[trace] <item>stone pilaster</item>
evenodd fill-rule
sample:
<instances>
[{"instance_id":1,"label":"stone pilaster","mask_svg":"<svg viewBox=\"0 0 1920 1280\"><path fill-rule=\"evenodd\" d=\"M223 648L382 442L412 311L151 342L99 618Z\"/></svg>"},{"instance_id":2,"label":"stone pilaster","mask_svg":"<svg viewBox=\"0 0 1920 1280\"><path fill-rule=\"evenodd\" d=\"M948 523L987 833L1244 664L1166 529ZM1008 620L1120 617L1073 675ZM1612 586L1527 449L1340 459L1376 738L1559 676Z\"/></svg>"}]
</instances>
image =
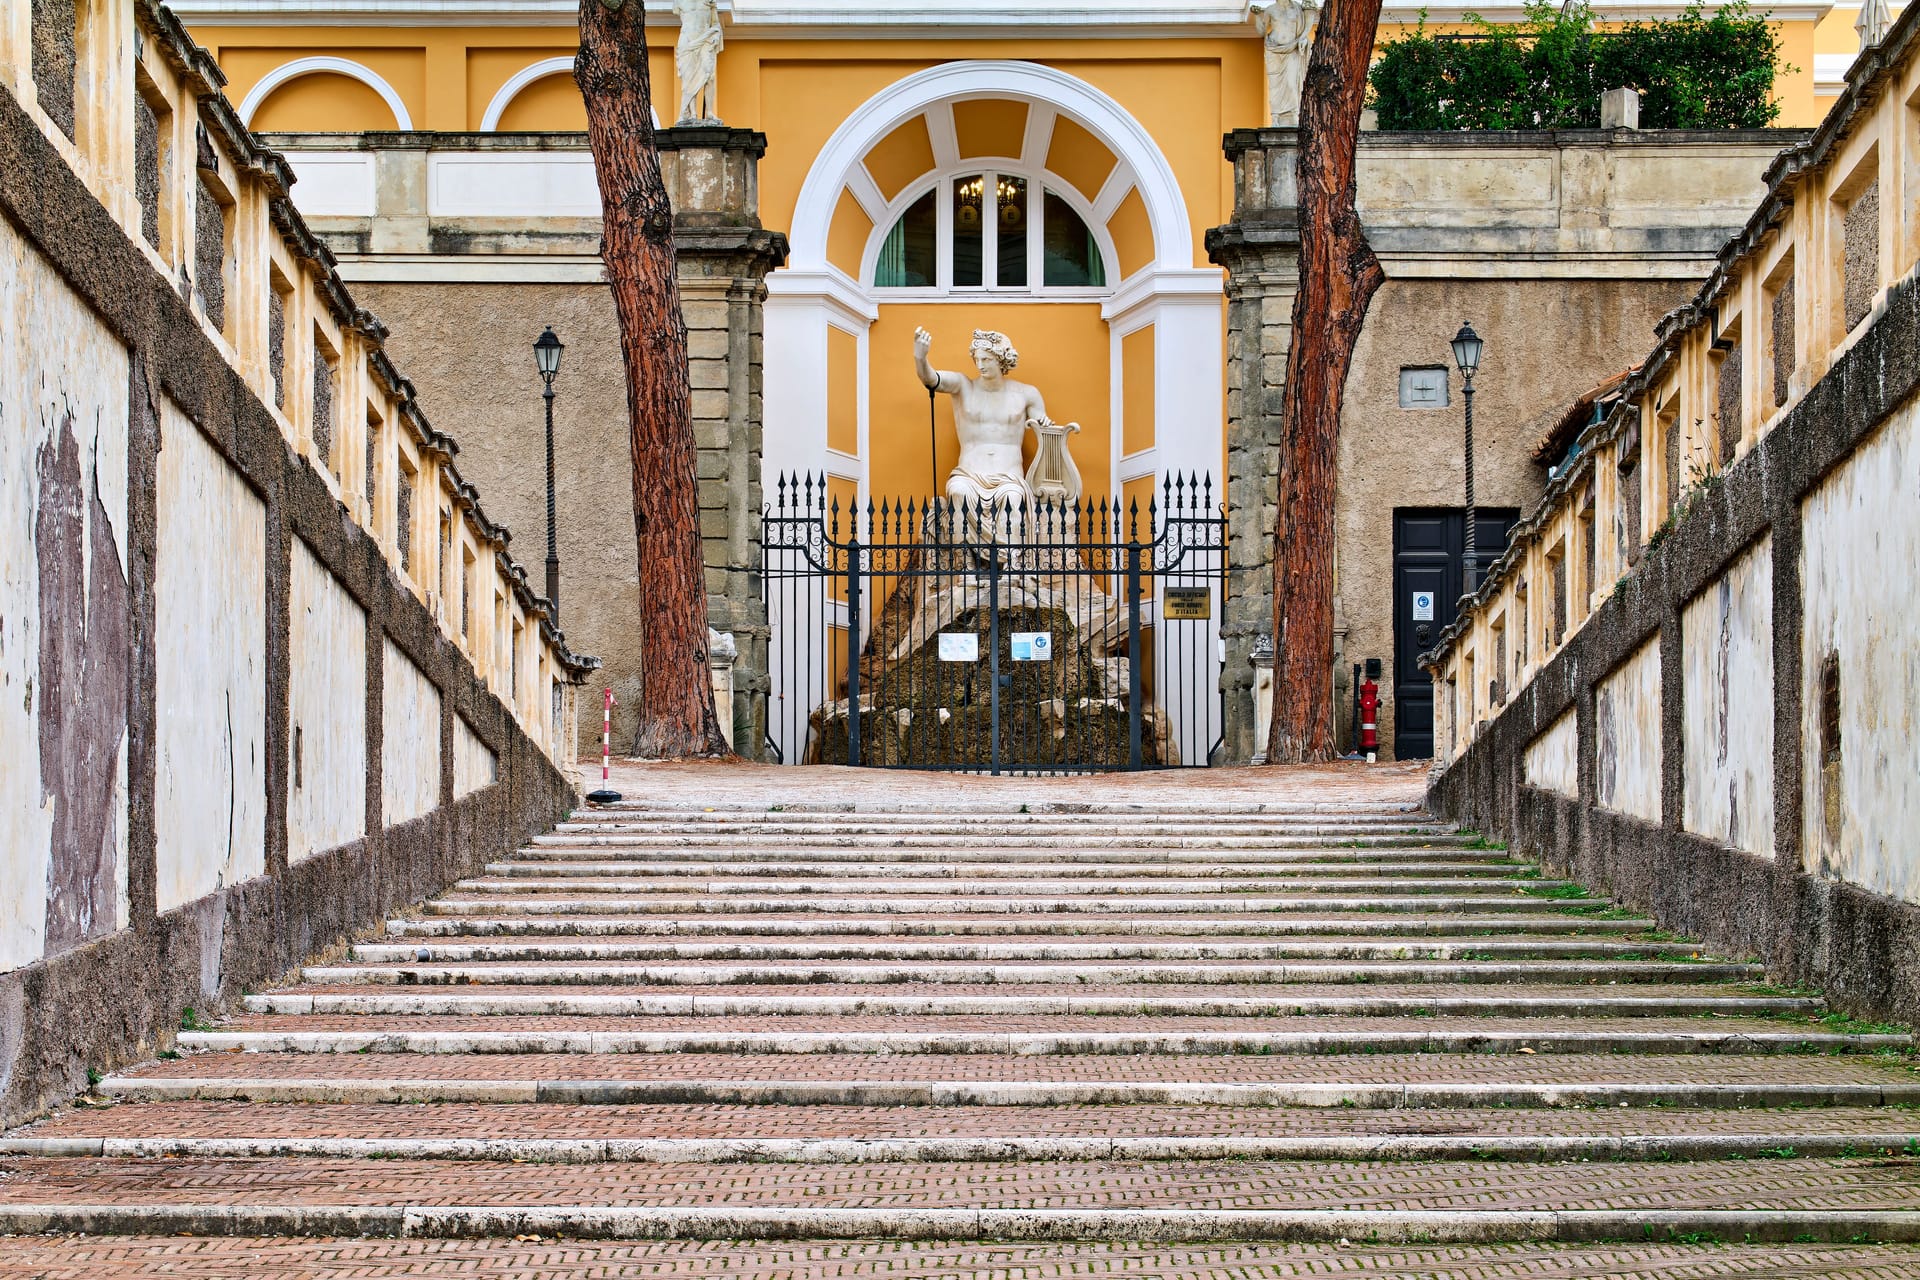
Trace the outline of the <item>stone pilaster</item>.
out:
<instances>
[{"instance_id":1,"label":"stone pilaster","mask_svg":"<svg viewBox=\"0 0 1920 1280\"><path fill-rule=\"evenodd\" d=\"M760 226L757 204L757 162L766 149L765 135L751 130L697 126L661 130L657 135L663 173L675 212L674 233L683 316L686 320L710 627L735 639L732 740L741 755L758 759L765 742L769 630L759 582L762 432L762 343L765 276L786 260L786 237Z\"/></svg>"},{"instance_id":2,"label":"stone pilaster","mask_svg":"<svg viewBox=\"0 0 1920 1280\"><path fill-rule=\"evenodd\" d=\"M1225 150L1235 169L1234 221L1206 233L1209 260L1226 270L1228 307L1227 482L1231 571L1222 628L1226 657L1222 676L1226 705L1222 764L1252 761L1264 737L1256 731L1255 652L1264 639L1271 654L1273 561L1271 541L1276 512L1279 436L1294 300L1298 290L1297 129L1237 130L1226 138Z\"/></svg>"}]
</instances>

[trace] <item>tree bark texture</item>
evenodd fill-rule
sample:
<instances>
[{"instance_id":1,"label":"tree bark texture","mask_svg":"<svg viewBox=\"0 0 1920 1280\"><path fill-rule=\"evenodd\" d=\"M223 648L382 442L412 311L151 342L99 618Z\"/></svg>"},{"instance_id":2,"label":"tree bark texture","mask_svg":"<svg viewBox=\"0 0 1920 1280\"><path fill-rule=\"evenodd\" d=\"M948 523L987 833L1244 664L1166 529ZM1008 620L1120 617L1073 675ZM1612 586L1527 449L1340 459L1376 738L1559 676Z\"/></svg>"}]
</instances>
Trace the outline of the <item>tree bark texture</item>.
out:
<instances>
[{"instance_id":1,"label":"tree bark texture","mask_svg":"<svg viewBox=\"0 0 1920 1280\"><path fill-rule=\"evenodd\" d=\"M1381 0L1327 0L1311 51L1301 103L1298 184L1300 203L1300 283L1294 306L1282 420L1274 565L1275 691L1267 757L1274 763L1318 762L1334 758L1332 681L1335 508L1338 427L1344 387L1367 308L1385 278L1355 209L1357 136Z\"/></svg>"},{"instance_id":2,"label":"tree bark texture","mask_svg":"<svg viewBox=\"0 0 1920 1280\"><path fill-rule=\"evenodd\" d=\"M618 316L627 385L642 646L642 693L634 755L651 758L721 755L729 751L716 716L709 673L708 610L697 497L696 448L691 423L687 337L677 284L671 203L663 183L652 123L643 0L581 0L575 76L586 105L589 138L603 204L602 253Z\"/></svg>"}]
</instances>

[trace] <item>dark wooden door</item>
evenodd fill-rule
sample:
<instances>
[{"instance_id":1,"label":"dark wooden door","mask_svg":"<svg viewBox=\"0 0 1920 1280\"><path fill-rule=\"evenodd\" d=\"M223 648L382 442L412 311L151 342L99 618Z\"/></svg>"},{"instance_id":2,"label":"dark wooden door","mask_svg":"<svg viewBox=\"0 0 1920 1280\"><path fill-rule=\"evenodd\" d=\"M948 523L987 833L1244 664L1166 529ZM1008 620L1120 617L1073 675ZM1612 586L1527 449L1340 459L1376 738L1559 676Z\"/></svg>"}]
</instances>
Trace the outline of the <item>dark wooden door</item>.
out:
<instances>
[{"instance_id":1,"label":"dark wooden door","mask_svg":"<svg viewBox=\"0 0 1920 1280\"><path fill-rule=\"evenodd\" d=\"M1440 632L1454 621L1458 599L1464 588L1464 512L1457 508L1396 509L1394 519L1394 661L1391 675L1394 705L1394 754L1399 760L1433 756L1433 691L1429 676L1417 666L1418 656L1430 649ZM1478 513L1476 559L1482 575L1505 550L1509 531L1518 518L1517 510L1481 508Z\"/></svg>"}]
</instances>

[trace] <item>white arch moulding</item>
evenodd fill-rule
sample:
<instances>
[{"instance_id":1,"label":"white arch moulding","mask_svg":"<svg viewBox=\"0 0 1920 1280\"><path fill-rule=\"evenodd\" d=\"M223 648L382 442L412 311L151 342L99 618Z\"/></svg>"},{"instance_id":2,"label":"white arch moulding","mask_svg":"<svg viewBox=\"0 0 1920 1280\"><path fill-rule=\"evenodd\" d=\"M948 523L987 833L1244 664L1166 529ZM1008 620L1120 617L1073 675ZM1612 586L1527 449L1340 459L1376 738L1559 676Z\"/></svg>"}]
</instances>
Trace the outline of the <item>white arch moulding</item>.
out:
<instances>
[{"instance_id":1,"label":"white arch moulding","mask_svg":"<svg viewBox=\"0 0 1920 1280\"><path fill-rule=\"evenodd\" d=\"M828 234L842 189L869 149L906 121L934 107L969 98L990 97L1020 99L1067 116L1096 136L1130 172L1146 207L1154 239L1156 269L1191 268L1193 256L1192 230L1184 199L1167 160L1142 125L1109 96L1077 77L1031 62L998 60L952 62L911 75L881 91L850 114L827 142L808 173L797 202L790 236L792 269L803 271L826 269Z\"/></svg>"},{"instance_id":2,"label":"white arch moulding","mask_svg":"<svg viewBox=\"0 0 1920 1280\"><path fill-rule=\"evenodd\" d=\"M876 359L903 360L903 353L869 351L869 336L883 297L866 284L877 245L906 194L885 202L863 170L864 156L875 144L916 115L946 115L956 101L989 97L1026 101L1031 109L1020 170L1043 172L1042 138L1058 115L1074 120L1115 154L1116 171L1100 193L1073 192L1073 203L1112 256L1108 219L1129 190L1139 190L1153 239L1153 260L1122 281L1111 274L1100 308L1111 335L1113 461L1107 481L1115 489L1132 476L1191 471L1220 474L1225 416L1223 274L1216 268L1194 266L1195 244L1186 202L1166 158L1144 127L1113 99L1080 79L1048 67L1022 61L967 61L946 64L903 78L851 113L825 144L803 183L791 224L789 265L768 277L764 335L764 380L783 393L764 399L763 474L853 471L861 502L875 496L869 492L867 373ZM1152 324L1154 330L1155 447L1123 459L1118 448L1123 409L1122 336ZM859 460L832 453L826 443L828 330L852 333L857 343ZM876 227L863 255L861 279L829 263L826 246L842 192L850 187ZM1167 708L1182 731L1218 733L1216 698ZM957 165L950 124L932 129L935 172L950 173ZM776 671L776 692L816 703L821 691L805 685L791 689ZM868 600L864 617L848 621L865 628L874 603ZM782 743L792 760L803 743ZM1219 602L1209 628L1219 627Z\"/></svg>"},{"instance_id":3,"label":"white arch moulding","mask_svg":"<svg viewBox=\"0 0 1920 1280\"><path fill-rule=\"evenodd\" d=\"M499 132L499 123L511 103L526 89L538 81L559 74L571 74L574 68L575 58L569 54L535 62L509 78L493 96L485 109L479 128L481 132ZM649 107L655 129L662 127L657 111Z\"/></svg>"},{"instance_id":4,"label":"white arch moulding","mask_svg":"<svg viewBox=\"0 0 1920 1280\"><path fill-rule=\"evenodd\" d=\"M318 55L292 60L273 69L251 88L239 106L241 121L250 127L255 113L271 94L286 83L305 75L317 73L335 73L356 80L373 89L392 111L398 131L410 131L414 128L408 111L401 97L385 79L364 64L336 56Z\"/></svg>"}]
</instances>

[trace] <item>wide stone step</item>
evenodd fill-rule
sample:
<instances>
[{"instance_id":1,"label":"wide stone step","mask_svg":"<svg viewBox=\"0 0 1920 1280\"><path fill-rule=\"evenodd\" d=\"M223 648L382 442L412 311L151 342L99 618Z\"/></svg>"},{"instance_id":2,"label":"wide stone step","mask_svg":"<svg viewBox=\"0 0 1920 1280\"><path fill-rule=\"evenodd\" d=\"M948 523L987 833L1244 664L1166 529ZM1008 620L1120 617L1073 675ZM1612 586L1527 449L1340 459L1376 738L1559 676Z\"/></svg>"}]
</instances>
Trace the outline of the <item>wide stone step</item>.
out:
<instances>
[{"instance_id":1,"label":"wide stone step","mask_svg":"<svg viewBox=\"0 0 1920 1280\"><path fill-rule=\"evenodd\" d=\"M1566 915L1570 901L1524 892L1509 893L1339 896L1331 894L1280 896L1263 893L1160 896L1145 894L1061 897L929 894L908 897L831 895L753 896L664 895L657 897L629 894L512 896L515 886L503 884L495 895L438 897L421 905L423 914L469 917L487 915L524 916L813 914L837 919L865 915L1038 914L1075 919L1087 914L1205 915L1223 913L1386 913ZM1577 900L1582 912L1598 914L1613 906L1609 898L1591 897Z\"/></svg>"},{"instance_id":2,"label":"wide stone step","mask_svg":"<svg viewBox=\"0 0 1920 1280\"><path fill-rule=\"evenodd\" d=\"M1352 912L1337 916L1267 919L1148 916L1129 918L1121 915L1017 918L862 916L821 917L796 915L783 918L772 912L739 918L585 917L410 917L388 920L387 935L408 938L520 938L718 937L735 938L1008 937L1115 936L1219 938L1313 937L1323 935L1453 937L1490 935L1523 929L1527 934L1622 936L1650 931L1655 923L1646 917L1600 918L1569 914L1536 914L1520 920L1493 916L1430 916Z\"/></svg>"},{"instance_id":3,"label":"wide stone step","mask_svg":"<svg viewBox=\"0 0 1920 1280\"><path fill-rule=\"evenodd\" d=\"M1666 962L1460 960L1456 961L1388 961L1286 964L1189 962L1153 964L1091 964L924 962L841 962L829 964L719 963L669 965L520 962L488 964L427 963L307 966L302 972L307 982L418 985L505 985L538 984L638 986L939 983L1053 986L1160 984L1211 985L1281 985L1293 983L1468 982L1654 983L1759 980L1765 973L1759 965L1724 961Z\"/></svg>"},{"instance_id":4,"label":"wide stone step","mask_svg":"<svg viewBox=\"0 0 1920 1280\"><path fill-rule=\"evenodd\" d=\"M681 823L640 823L631 827L561 827L533 839L534 846L673 843L690 848L721 846L757 848L789 842L797 849L832 840L835 848L888 848L899 841L913 848L951 848L959 851L1034 848L1048 844L1070 848L1099 848L1104 841L1112 848L1152 848L1151 840L1172 848L1205 848L1218 841L1237 841L1244 848L1280 850L1330 850L1334 848L1472 848L1485 851L1477 837L1434 827L1383 825L1376 827L1246 827L1200 823L1170 827L1144 821L1117 821L1111 825L1077 822L1050 830L983 823L974 829L940 829L936 827L719 827Z\"/></svg>"},{"instance_id":5,"label":"wide stone step","mask_svg":"<svg viewBox=\"0 0 1920 1280\"><path fill-rule=\"evenodd\" d=\"M1171 1170L1160 1161L1004 1162L947 1171L937 1180L894 1164L787 1166L774 1178L734 1164L636 1163L618 1167L538 1166L499 1162L445 1168L433 1161L343 1161L275 1159L241 1162L28 1156L0 1188L0 1204L253 1205L574 1205L604 1207L660 1205L872 1207L903 1203L932 1208L1228 1209L1236 1206L1303 1210L1421 1210L1629 1208L1655 1200L1668 1208L1716 1209L1731 1202L1754 1208L1907 1210L1916 1219L1908 1170L1871 1158L1633 1164L1595 1169L1574 1164L1519 1162L1360 1163L1332 1175L1312 1161L1201 1161Z\"/></svg>"},{"instance_id":6,"label":"wide stone step","mask_svg":"<svg viewBox=\"0 0 1920 1280\"><path fill-rule=\"evenodd\" d=\"M633 1030L400 1030L378 1027L347 1030L230 1030L178 1033L180 1051L317 1054L756 1054L1131 1055L1198 1056L1273 1054L1305 1056L1370 1053L1597 1054L1836 1054L1910 1050L1914 1043L1907 1035L1856 1035L1781 1029L1732 1031L1722 1028L1602 1031L1587 1027L1511 1030L1363 1027L1338 1030L1145 1031L1136 1029L1103 1031L751 1031L733 1027L691 1031Z\"/></svg>"},{"instance_id":7,"label":"wide stone step","mask_svg":"<svg viewBox=\"0 0 1920 1280\"><path fill-rule=\"evenodd\" d=\"M1172 1037L1211 1032L1242 1034L1249 1031L1350 1033L1376 1027L1385 1034L1498 1032L1515 1034L1588 1032L1599 1037L1619 1033L1661 1032L1692 1036L1707 1030L1729 1037L1750 1033L1772 1035L1796 1030L1817 1034L1853 1030L1845 1025L1825 1025L1820 1015L1673 1014L1594 1014L1578 1018L1543 1019L1510 1012L1493 1015L1441 1015L1433 1013L1386 1015L1288 1014L1255 1022L1229 1016L1135 1015L1120 1021L1100 1015L1048 1015L740 1014L720 1024L700 1015L649 1015L642 1020L620 1015L545 1014L513 1015L415 1011L377 1015L340 1011L296 1013L246 1011L234 1014L207 1031L279 1033L313 1031L368 1033L494 1031L559 1032L664 1032L777 1034L862 1032L985 1035L1028 1033L1052 1035L1135 1033Z\"/></svg>"},{"instance_id":8,"label":"wide stone step","mask_svg":"<svg viewBox=\"0 0 1920 1280\"><path fill-rule=\"evenodd\" d=\"M1637 1236L1634 1243L1360 1243L1241 1242L1163 1244L1137 1241L969 1242L911 1240L584 1240L517 1232L513 1244L464 1238L258 1237L184 1239L168 1235L123 1235L109 1241L78 1242L66 1237L18 1237L8 1241L8 1256L29 1275L63 1278L72 1273L76 1254L111 1253L111 1269L87 1267L84 1280L125 1280L178 1273L185 1262L206 1276L292 1276L328 1280L405 1275L412 1280L474 1280L507 1254L515 1275L537 1275L543 1280L603 1280L612 1274L753 1280L885 1276L889 1280L952 1280L956 1277L1056 1277L1102 1273L1168 1280L1217 1280L1223 1276L1381 1277L1395 1274L1445 1275L1451 1280L1595 1280L1690 1280L1710 1274L1779 1277L1846 1276L1906 1280L1912 1246L1852 1244L1866 1235L1833 1234L1841 1243L1700 1244L1699 1239L1736 1240L1740 1232L1703 1232L1694 1221L1668 1224L1659 1244Z\"/></svg>"},{"instance_id":9,"label":"wide stone step","mask_svg":"<svg viewBox=\"0 0 1920 1280\"><path fill-rule=\"evenodd\" d=\"M1347 818L1192 815L1112 815L1100 817L983 815L970 819L896 818L885 815L824 817L801 821L780 814L701 821L693 815L661 815L631 820L569 820L556 825L555 834L638 834L873 835L911 834L964 836L1009 834L1058 837L1132 832L1145 835L1347 837L1366 834L1427 836L1474 839L1449 823L1413 820L1403 815Z\"/></svg>"},{"instance_id":10,"label":"wide stone step","mask_svg":"<svg viewBox=\"0 0 1920 1280\"><path fill-rule=\"evenodd\" d=\"M186 1101L138 1103L68 1111L0 1141L0 1155L409 1158L445 1160L536 1160L549 1163L645 1162L962 1163L1049 1159L1512 1160L1793 1159L1827 1157L1894 1158L1905 1154L1920 1128L1905 1112L1845 1107L1764 1111L1644 1109L1384 1112L1338 1109L1115 1106L1093 1107L891 1108L710 1106L696 1115L674 1106L567 1107L527 1102L511 1109L511 1133L502 1134L500 1108L440 1103L412 1108L398 1133L391 1107L324 1103L290 1104Z\"/></svg>"},{"instance_id":11,"label":"wide stone step","mask_svg":"<svg viewBox=\"0 0 1920 1280\"><path fill-rule=\"evenodd\" d=\"M1116 803L1097 800L1002 802L965 805L885 804L867 793L858 800L827 804L788 799L776 804L657 804L639 800L581 807L568 815L565 824L631 824L665 820L714 824L816 824L830 827L849 822L901 825L984 825L994 827L1067 823L1095 825L1105 822L1136 820L1175 823L1265 823L1412 824L1452 829L1452 824L1429 813L1416 803L1365 803L1292 804L1284 802L1193 803L1189 802Z\"/></svg>"},{"instance_id":12,"label":"wide stone step","mask_svg":"<svg viewBox=\"0 0 1920 1280\"><path fill-rule=\"evenodd\" d=\"M731 849L708 846L685 846L677 848L654 847L639 852L644 860L657 864L699 863L730 866L782 860L861 869L872 865L1006 868L1006 875L1026 874L1025 868L1075 868L1090 865L1112 866L1127 871L1140 866L1192 867L1209 870L1224 861L1220 851L1182 848L1090 849L1035 848L1031 849L890 849L881 862L871 852L820 848L786 851L774 849ZM1523 865L1504 849L1409 847L1399 848L1322 847L1305 849L1237 850L1229 852L1231 864L1248 868L1342 866L1359 868L1429 862L1441 857L1456 865ZM636 851L613 846L541 839L516 851L515 860L605 862L635 859Z\"/></svg>"},{"instance_id":13,"label":"wide stone step","mask_svg":"<svg viewBox=\"0 0 1920 1280\"><path fill-rule=\"evenodd\" d=\"M866 834L839 832L686 831L677 832L654 830L615 834L571 833L536 838L535 845L569 843L597 846L696 848L709 846L737 849L870 849L917 848L961 851L971 849L1148 849L1171 848L1246 850L1327 850L1330 837L1292 834L1254 835L1146 834L1130 826L1112 831L1051 835L1022 833L961 835L935 832L889 832ZM1473 841L1452 835L1352 832L1333 837L1343 848L1472 848Z\"/></svg>"},{"instance_id":14,"label":"wide stone step","mask_svg":"<svg viewBox=\"0 0 1920 1280\"><path fill-rule=\"evenodd\" d=\"M514 940L452 939L398 943L357 943L350 949L351 960L376 964L541 961L547 962L924 960L979 962L1120 960L1127 959L1234 961L1281 959L1404 960L1573 959L1699 959L1703 953L1697 944L1508 934L1503 936L1450 939L1339 936L1288 940L1121 938L1093 941L1042 939L995 941L914 938L625 941L582 938L551 938Z\"/></svg>"},{"instance_id":15,"label":"wide stone step","mask_svg":"<svg viewBox=\"0 0 1920 1280\"><path fill-rule=\"evenodd\" d=\"M938 994L858 987L815 989L799 995L780 987L745 994L724 988L614 994L588 987L571 990L500 987L459 991L420 991L350 985L296 987L243 998L248 1012L287 1015L686 1018L818 1017L1092 1017L1107 1020L1152 1017L1271 1018L1288 1017L1494 1017L1533 1018L1779 1016L1809 1017L1824 1012L1821 1001L1804 997L1749 995L1723 986L1663 985L1657 989L1584 986L1430 984L1355 993L1350 986L1305 986L1247 994L1235 988L1099 990L1061 994L1010 993L986 988L959 994L945 987Z\"/></svg>"},{"instance_id":16,"label":"wide stone step","mask_svg":"<svg viewBox=\"0 0 1920 1280\"><path fill-rule=\"evenodd\" d=\"M1747 1107L1920 1105L1920 1078L1903 1062L1864 1056L1612 1055L1489 1055L1473 1054L1266 1056L769 1055L688 1053L637 1058L619 1055L341 1055L319 1061L302 1054L205 1054L153 1063L100 1082L103 1095L136 1100L214 1098L294 1102L711 1103L763 1105L924 1106L1155 1104L1401 1109L1483 1107Z\"/></svg>"},{"instance_id":17,"label":"wide stone step","mask_svg":"<svg viewBox=\"0 0 1920 1280\"><path fill-rule=\"evenodd\" d=\"M620 858L562 858L549 851L544 857L503 859L486 864L488 876L551 878L576 877L748 877L779 881L802 878L830 881L887 880L1080 880L1194 880L1202 882L1240 877L1280 880L1351 879L1354 883L1437 878L1469 879L1492 877L1538 881L1537 873L1525 864L1509 861L1401 861L1393 863L1328 861L1247 862L1214 858L1204 863L1167 864L1158 862L1020 865L1004 863L855 863L749 860L710 862L637 861Z\"/></svg>"},{"instance_id":18,"label":"wide stone step","mask_svg":"<svg viewBox=\"0 0 1920 1280\"><path fill-rule=\"evenodd\" d=\"M927 894L997 896L1046 895L1068 907L1081 895L1165 895L1207 893L1333 894L1374 893L1397 896L1446 893L1458 895L1530 892L1542 895L1571 888L1570 882L1526 876L1395 875L1326 877L1287 875L1159 878L1149 874L1087 880L829 878L714 879L691 875L651 876L604 871L597 874L567 875L550 868L529 866L516 873L458 880L451 893L553 894L848 895L861 894L903 896Z\"/></svg>"}]
</instances>

